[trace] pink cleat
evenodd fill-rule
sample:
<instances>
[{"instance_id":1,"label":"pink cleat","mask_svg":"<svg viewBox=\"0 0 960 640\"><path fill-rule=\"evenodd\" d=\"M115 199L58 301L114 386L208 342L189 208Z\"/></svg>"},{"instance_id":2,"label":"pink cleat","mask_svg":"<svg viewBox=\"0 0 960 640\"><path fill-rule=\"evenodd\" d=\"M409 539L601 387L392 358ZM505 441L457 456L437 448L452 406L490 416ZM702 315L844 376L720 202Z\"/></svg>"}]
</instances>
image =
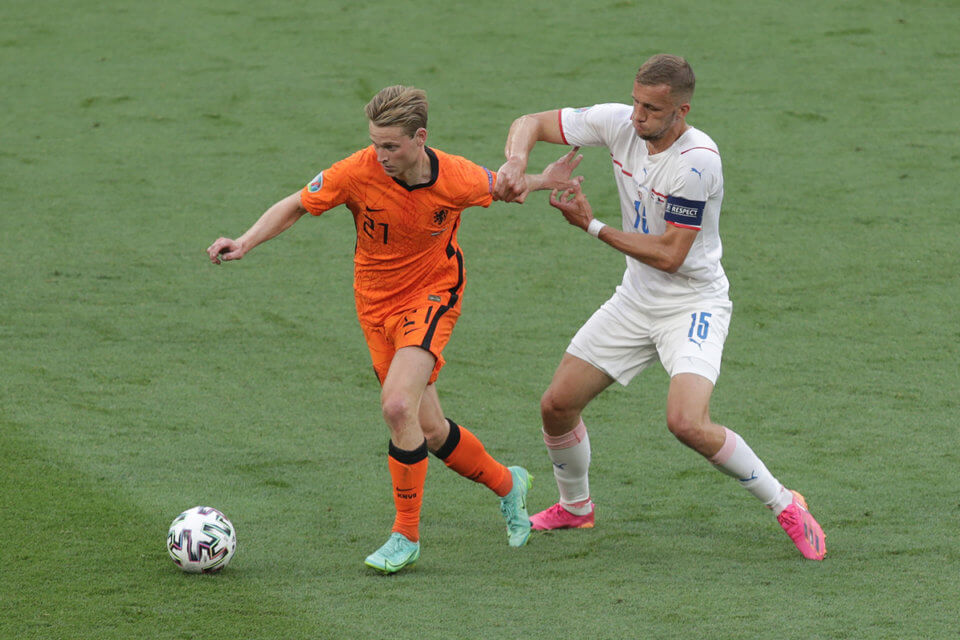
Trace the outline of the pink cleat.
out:
<instances>
[{"instance_id":1,"label":"pink cleat","mask_svg":"<svg viewBox=\"0 0 960 640\"><path fill-rule=\"evenodd\" d=\"M594 510L592 504L590 513L583 515L577 515L570 512L559 503L553 504L553 506L530 517L531 525L531 529L540 531L547 530L573 528L592 528L594 525Z\"/></svg>"},{"instance_id":2,"label":"pink cleat","mask_svg":"<svg viewBox=\"0 0 960 640\"><path fill-rule=\"evenodd\" d=\"M813 560L822 560L826 554L825 537L823 530L808 510L804 497L796 491L790 491L793 495L793 502L777 516L777 520L795 544L805 558Z\"/></svg>"}]
</instances>

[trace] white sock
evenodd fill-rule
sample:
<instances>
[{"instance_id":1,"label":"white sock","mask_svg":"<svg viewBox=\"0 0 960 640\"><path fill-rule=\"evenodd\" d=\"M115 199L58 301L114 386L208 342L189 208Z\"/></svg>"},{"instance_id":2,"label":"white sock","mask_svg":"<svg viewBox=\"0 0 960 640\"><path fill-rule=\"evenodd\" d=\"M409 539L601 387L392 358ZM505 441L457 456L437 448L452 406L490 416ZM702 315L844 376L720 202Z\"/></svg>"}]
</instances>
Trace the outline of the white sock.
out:
<instances>
[{"instance_id":1,"label":"white sock","mask_svg":"<svg viewBox=\"0 0 960 640\"><path fill-rule=\"evenodd\" d=\"M726 436L720 451L708 459L716 468L726 474L736 478L745 489L773 510L776 516L793 501L792 493L784 487L769 471L761 460L738 434L724 427Z\"/></svg>"},{"instance_id":2,"label":"white sock","mask_svg":"<svg viewBox=\"0 0 960 640\"><path fill-rule=\"evenodd\" d=\"M553 470L560 496L560 504L574 515L587 515L592 511L593 507L590 497L588 473L591 456L590 444L585 425L581 420L575 429L561 436L551 436L544 432L543 436L548 450L548 454L553 464Z\"/></svg>"}]
</instances>

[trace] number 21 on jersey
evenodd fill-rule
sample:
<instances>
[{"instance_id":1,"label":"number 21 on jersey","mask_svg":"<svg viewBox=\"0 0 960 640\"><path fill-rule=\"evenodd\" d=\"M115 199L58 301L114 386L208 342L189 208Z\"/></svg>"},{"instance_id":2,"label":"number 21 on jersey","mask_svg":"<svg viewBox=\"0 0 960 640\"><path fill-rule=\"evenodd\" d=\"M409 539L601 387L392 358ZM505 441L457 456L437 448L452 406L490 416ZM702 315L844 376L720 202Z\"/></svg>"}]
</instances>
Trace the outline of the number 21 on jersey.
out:
<instances>
[{"instance_id":1,"label":"number 21 on jersey","mask_svg":"<svg viewBox=\"0 0 960 640\"><path fill-rule=\"evenodd\" d=\"M388 239L389 223L377 223L374 219L369 216L364 216L363 227L362 227L365 234L372 239L376 239L381 235L378 231L378 227L382 232L382 240L383 244L388 244Z\"/></svg>"}]
</instances>

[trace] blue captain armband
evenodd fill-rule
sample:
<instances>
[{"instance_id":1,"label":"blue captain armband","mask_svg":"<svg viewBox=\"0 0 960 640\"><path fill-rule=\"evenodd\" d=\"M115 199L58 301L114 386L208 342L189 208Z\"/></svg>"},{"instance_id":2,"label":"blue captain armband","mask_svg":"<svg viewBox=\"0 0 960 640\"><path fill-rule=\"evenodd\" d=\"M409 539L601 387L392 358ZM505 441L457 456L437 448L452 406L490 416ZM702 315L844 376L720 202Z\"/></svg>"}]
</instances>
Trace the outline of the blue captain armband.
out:
<instances>
[{"instance_id":1,"label":"blue captain armband","mask_svg":"<svg viewBox=\"0 0 960 640\"><path fill-rule=\"evenodd\" d=\"M494 179L493 175L491 171L485 167L481 167L485 173L487 177L488 181L488 193L492 195L494 191Z\"/></svg>"},{"instance_id":2,"label":"blue captain armband","mask_svg":"<svg viewBox=\"0 0 960 640\"><path fill-rule=\"evenodd\" d=\"M701 228L704 209L706 203L702 201L695 201L673 196L667 197L664 217L665 221L669 222L682 227L697 229Z\"/></svg>"}]
</instances>

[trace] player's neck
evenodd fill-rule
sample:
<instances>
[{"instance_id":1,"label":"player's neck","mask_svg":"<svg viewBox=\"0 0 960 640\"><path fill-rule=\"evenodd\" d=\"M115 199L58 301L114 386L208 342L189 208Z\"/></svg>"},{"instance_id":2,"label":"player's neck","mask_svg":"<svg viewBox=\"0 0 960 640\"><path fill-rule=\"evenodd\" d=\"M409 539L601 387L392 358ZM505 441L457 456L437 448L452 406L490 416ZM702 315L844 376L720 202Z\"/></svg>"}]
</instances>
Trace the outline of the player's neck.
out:
<instances>
[{"instance_id":1,"label":"player's neck","mask_svg":"<svg viewBox=\"0 0 960 640\"><path fill-rule=\"evenodd\" d=\"M647 140L646 143L649 155L653 155L664 151L673 145L690 127L685 121L681 120L665 134L656 140Z\"/></svg>"},{"instance_id":2,"label":"player's neck","mask_svg":"<svg viewBox=\"0 0 960 640\"><path fill-rule=\"evenodd\" d=\"M398 179L411 186L429 182L432 176L431 162L429 157L426 152L424 146L421 150L417 161L404 173L397 176Z\"/></svg>"}]
</instances>

